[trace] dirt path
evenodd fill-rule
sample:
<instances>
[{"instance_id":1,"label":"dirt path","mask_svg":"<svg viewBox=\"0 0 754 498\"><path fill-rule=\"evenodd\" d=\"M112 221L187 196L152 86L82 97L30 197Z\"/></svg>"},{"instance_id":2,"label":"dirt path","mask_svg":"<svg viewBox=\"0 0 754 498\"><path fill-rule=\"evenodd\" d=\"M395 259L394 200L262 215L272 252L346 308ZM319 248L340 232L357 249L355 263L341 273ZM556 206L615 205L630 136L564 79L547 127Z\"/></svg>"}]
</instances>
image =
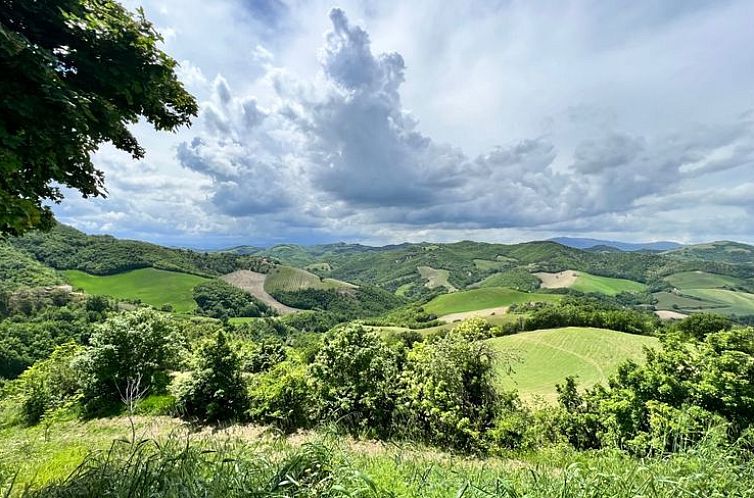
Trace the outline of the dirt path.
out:
<instances>
[{"instance_id":1,"label":"dirt path","mask_svg":"<svg viewBox=\"0 0 754 498\"><path fill-rule=\"evenodd\" d=\"M241 270L225 275L219 278L233 285L245 290L264 303L275 309L278 313L283 315L296 312L300 310L282 304L264 290L264 282L267 275L247 270Z\"/></svg>"},{"instance_id":2,"label":"dirt path","mask_svg":"<svg viewBox=\"0 0 754 498\"><path fill-rule=\"evenodd\" d=\"M567 288L574 284L579 275L576 271L568 270L557 273L548 273L544 272L534 273L535 276L540 279L541 283L540 287L553 289L556 288Z\"/></svg>"},{"instance_id":3,"label":"dirt path","mask_svg":"<svg viewBox=\"0 0 754 498\"><path fill-rule=\"evenodd\" d=\"M448 323L465 320L465 319L477 317L486 317L494 315L500 315L505 314L508 310L509 306L498 307L464 312L454 313L446 315L440 317L439 320Z\"/></svg>"}]
</instances>

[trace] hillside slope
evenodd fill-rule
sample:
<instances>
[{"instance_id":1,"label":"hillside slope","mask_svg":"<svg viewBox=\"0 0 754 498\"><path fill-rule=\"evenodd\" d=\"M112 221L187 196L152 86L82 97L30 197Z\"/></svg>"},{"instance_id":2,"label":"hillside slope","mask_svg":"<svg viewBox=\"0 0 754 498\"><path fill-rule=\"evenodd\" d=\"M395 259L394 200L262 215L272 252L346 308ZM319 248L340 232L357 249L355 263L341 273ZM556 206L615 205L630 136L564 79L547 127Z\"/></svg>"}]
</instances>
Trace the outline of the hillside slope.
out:
<instances>
[{"instance_id":1,"label":"hillside slope","mask_svg":"<svg viewBox=\"0 0 754 498\"><path fill-rule=\"evenodd\" d=\"M609 375L615 373L620 363L628 359L639 361L643 359L643 347L656 347L660 343L656 338L594 328L566 327L568 328L540 330L491 339L486 342L501 355L497 370L499 385L505 389L517 389L523 398L530 401L541 398L548 402L554 402L557 395L554 387L568 376L576 376L579 384L584 387L606 382ZM512 363L513 371L509 376L508 365L503 359L512 354L519 360Z\"/></svg>"}]
</instances>

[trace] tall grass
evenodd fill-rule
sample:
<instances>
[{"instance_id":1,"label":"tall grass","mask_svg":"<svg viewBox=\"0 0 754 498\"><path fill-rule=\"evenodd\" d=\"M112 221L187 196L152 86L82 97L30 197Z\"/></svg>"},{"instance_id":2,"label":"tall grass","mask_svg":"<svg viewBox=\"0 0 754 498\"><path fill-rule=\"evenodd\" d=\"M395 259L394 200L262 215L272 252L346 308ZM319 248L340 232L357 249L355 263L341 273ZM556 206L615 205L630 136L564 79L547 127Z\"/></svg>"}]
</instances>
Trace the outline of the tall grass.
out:
<instances>
[{"instance_id":1,"label":"tall grass","mask_svg":"<svg viewBox=\"0 0 754 498\"><path fill-rule=\"evenodd\" d=\"M703 444L688 451L663 458L635 459L618 452L578 452L563 450L547 450L514 460L497 459L471 460L443 454L423 453L399 448L354 452L330 442L315 442L292 448L280 443L256 445L235 441L197 443L188 439L170 438L163 442L149 440L134 444L116 442L107 451L92 453L66 478L37 489L13 487L10 482L5 496L38 497L211 497L224 498L249 497L414 497L571 497L653 497L662 498L736 496L754 496L754 468L745 453L735 448L723 449L711 444Z\"/></svg>"}]
</instances>

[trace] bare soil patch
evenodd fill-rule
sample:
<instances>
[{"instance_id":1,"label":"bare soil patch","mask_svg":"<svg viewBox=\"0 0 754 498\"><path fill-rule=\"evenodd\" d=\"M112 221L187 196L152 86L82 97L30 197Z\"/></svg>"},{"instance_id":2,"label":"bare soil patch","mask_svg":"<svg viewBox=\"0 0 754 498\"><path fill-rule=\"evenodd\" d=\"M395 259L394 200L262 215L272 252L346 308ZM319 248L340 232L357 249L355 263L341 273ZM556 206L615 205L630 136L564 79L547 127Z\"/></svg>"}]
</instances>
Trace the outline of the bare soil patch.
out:
<instances>
[{"instance_id":1,"label":"bare soil patch","mask_svg":"<svg viewBox=\"0 0 754 498\"><path fill-rule=\"evenodd\" d=\"M301 310L284 305L278 301L264 290L265 274L260 273L247 270L240 270L225 275L219 278L225 281L248 292L261 301L274 309L281 314L288 314L296 312Z\"/></svg>"}]
</instances>

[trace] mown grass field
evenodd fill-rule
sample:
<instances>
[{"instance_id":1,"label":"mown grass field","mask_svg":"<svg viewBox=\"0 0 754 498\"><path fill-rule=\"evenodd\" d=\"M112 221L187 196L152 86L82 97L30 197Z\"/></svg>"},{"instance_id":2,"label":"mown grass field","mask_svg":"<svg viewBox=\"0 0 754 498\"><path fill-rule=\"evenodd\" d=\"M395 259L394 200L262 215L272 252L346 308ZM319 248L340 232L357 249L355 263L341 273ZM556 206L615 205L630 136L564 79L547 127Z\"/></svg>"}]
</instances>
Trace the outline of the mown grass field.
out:
<instances>
[{"instance_id":1,"label":"mown grass field","mask_svg":"<svg viewBox=\"0 0 754 498\"><path fill-rule=\"evenodd\" d=\"M168 304L172 305L175 312L188 312L194 309L195 305L192 295L192 291L195 286L209 280L199 276L150 268L143 268L113 275L99 276L89 274L76 270L70 270L63 272L66 279L74 288L83 289L86 293L94 295L104 295L122 299L138 299L147 304L158 307Z\"/></svg>"},{"instance_id":2,"label":"mown grass field","mask_svg":"<svg viewBox=\"0 0 754 498\"><path fill-rule=\"evenodd\" d=\"M566 376L575 376L581 388L607 381L608 376L614 373L620 363L627 359L642 360L644 346L654 347L660 343L656 338L594 328L568 327L527 332L488 340L489 345L500 354L497 374L500 387L507 390L516 389L524 400L534 401L540 398L546 402L554 402L557 398L555 384L562 383ZM509 373L506 358L513 353L520 361L512 362L513 372Z\"/></svg>"},{"instance_id":3,"label":"mown grass field","mask_svg":"<svg viewBox=\"0 0 754 498\"><path fill-rule=\"evenodd\" d=\"M351 288L356 287L351 284L330 278L322 278L312 273L302 269L289 266L277 266L267 276L264 283L264 290L271 293L278 291L293 291L312 288L317 289Z\"/></svg>"},{"instance_id":4,"label":"mown grass field","mask_svg":"<svg viewBox=\"0 0 754 498\"><path fill-rule=\"evenodd\" d=\"M424 306L425 311L441 316L453 313L464 312L530 302L552 302L557 301L561 298L560 294L528 293L500 287L493 288L482 288L456 292L435 297Z\"/></svg>"},{"instance_id":5,"label":"mown grass field","mask_svg":"<svg viewBox=\"0 0 754 498\"><path fill-rule=\"evenodd\" d=\"M579 272L576 281L569 287L575 290L586 293L596 293L608 295L615 295L624 292L642 292L647 288L644 284L630 280L593 275L585 272Z\"/></svg>"},{"instance_id":6,"label":"mown grass field","mask_svg":"<svg viewBox=\"0 0 754 498\"><path fill-rule=\"evenodd\" d=\"M734 288L743 285L743 281L737 278L730 276L709 273L698 271L682 272L671 275L665 278L667 282L677 289L709 289L730 287Z\"/></svg>"}]
</instances>

